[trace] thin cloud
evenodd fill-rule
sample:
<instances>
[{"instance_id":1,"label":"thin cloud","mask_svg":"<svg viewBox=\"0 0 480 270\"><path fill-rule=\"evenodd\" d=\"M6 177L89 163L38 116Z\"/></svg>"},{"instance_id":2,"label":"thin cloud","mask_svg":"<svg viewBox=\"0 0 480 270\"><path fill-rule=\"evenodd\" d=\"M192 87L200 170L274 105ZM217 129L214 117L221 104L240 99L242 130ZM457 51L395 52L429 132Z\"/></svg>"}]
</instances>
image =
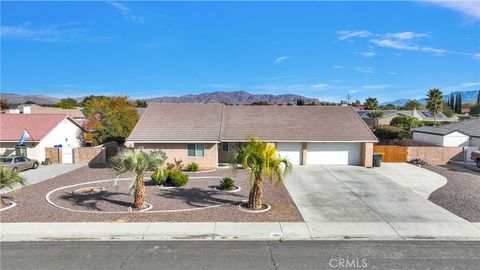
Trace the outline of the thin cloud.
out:
<instances>
[{"instance_id":1,"label":"thin cloud","mask_svg":"<svg viewBox=\"0 0 480 270\"><path fill-rule=\"evenodd\" d=\"M68 42L73 41L77 39L85 37L89 29L78 25L78 24L51 25L43 27L31 27L29 23L18 26L1 26L0 31L2 38L9 38L26 40L44 42Z\"/></svg>"},{"instance_id":2,"label":"thin cloud","mask_svg":"<svg viewBox=\"0 0 480 270\"><path fill-rule=\"evenodd\" d=\"M372 35L372 33L366 30L362 30L358 31L339 31L337 32L338 38L339 41L346 40L353 38L360 37L368 37Z\"/></svg>"},{"instance_id":3,"label":"thin cloud","mask_svg":"<svg viewBox=\"0 0 480 270\"><path fill-rule=\"evenodd\" d=\"M420 38L428 37L430 35L427 33L421 33L411 32L409 31L407 32L388 33L384 36L387 38L391 38L403 40L410 40Z\"/></svg>"},{"instance_id":4,"label":"thin cloud","mask_svg":"<svg viewBox=\"0 0 480 270\"><path fill-rule=\"evenodd\" d=\"M125 20L135 23L139 23L141 24L145 23L145 21L143 17L135 14L134 13L128 6L123 3L112 1L107 1L107 3L113 7L122 15Z\"/></svg>"},{"instance_id":5,"label":"thin cloud","mask_svg":"<svg viewBox=\"0 0 480 270\"><path fill-rule=\"evenodd\" d=\"M469 82L467 83L463 83L462 82L461 87L467 87L480 86L480 82Z\"/></svg>"},{"instance_id":6,"label":"thin cloud","mask_svg":"<svg viewBox=\"0 0 480 270\"><path fill-rule=\"evenodd\" d=\"M316 89L318 90L327 88L331 85L327 84L319 83L320 84L316 84L310 85L310 88Z\"/></svg>"},{"instance_id":7,"label":"thin cloud","mask_svg":"<svg viewBox=\"0 0 480 270\"><path fill-rule=\"evenodd\" d=\"M450 9L465 15L476 20L480 20L480 1L476 0L464 1L455 1L433 0L424 0L426 1L421 1L419 2L424 2L436 5L441 7Z\"/></svg>"},{"instance_id":8,"label":"thin cloud","mask_svg":"<svg viewBox=\"0 0 480 270\"><path fill-rule=\"evenodd\" d=\"M375 71L373 67L357 67L352 69L356 70L355 71L363 73L371 74L375 73Z\"/></svg>"},{"instance_id":9,"label":"thin cloud","mask_svg":"<svg viewBox=\"0 0 480 270\"><path fill-rule=\"evenodd\" d=\"M286 61L287 60L291 58L292 57L286 56L281 56L277 58L276 58L274 62L274 64L279 64Z\"/></svg>"},{"instance_id":10,"label":"thin cloud","mask_svg":"<svg viewBox=\"0 0 480 270\"><path fill-rule=\"evenodd\" d=\"M361 52L360 54L365 57L369 58L372 57L373 57L377 54L373 51L368 51L366 52Z\"/></svg>"},{"instance_id":11,"label":"thin cloud","mask_svg":"<svg viewBox=\"0 0 480 270\"><path fill-rule=\"evenodd\" d=\"M392 86L393 85L385 84L376 84L372 85L366 85L362 86L362 88L367 89L382 89L391 88Z\"/></svg>"},{"instance_id":12,"label":"thin cloud","mask_svg":"<svg viewBox=\"0 0 480 270\"><path fill-rule=\"evenodd\" d=\"M331 67L335 69L341 69L345 67L340 65L339 65L335 65Z\"/></svg>"}]
</instances>

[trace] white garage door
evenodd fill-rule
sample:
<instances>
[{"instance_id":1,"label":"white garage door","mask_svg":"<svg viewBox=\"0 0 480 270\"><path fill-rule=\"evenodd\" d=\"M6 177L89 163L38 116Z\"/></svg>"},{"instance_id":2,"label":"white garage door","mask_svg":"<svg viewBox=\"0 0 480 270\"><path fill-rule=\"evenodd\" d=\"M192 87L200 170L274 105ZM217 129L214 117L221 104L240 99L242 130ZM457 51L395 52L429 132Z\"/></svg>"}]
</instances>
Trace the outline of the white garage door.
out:
<instances>
[{"instance_id":1,"label":"white garage door","mask_svg":"<svg viewBox=\"0 0 480 270\"><path fill-rule=\"evenodd\" d=\"M360 143L307 143L307 164L310 165L360 165Z\"/></svg>"},{"instance_id":2,"label":"white garage door","mask_svg":"<svg viewBox=\"0 0 480 270\"><path fill-rule=\"evenodd\" d=\"M280 156L285 158L293 164L295 165L299 165L300 164L302 149L302 143L277 143L276 146L278 153Z\"/></svg>"}]
</instances>

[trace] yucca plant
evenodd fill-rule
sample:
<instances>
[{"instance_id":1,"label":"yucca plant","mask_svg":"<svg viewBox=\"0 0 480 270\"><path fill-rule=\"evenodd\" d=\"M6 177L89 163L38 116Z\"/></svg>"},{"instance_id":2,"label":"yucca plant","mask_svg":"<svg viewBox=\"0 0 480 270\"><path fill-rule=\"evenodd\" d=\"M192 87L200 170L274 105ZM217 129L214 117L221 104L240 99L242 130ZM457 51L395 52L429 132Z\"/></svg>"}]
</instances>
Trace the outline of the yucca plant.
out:
<instances>
[{"instance_id":1,"label":"yucca plant","mask_svg":"<svg viewBox=\"0 0 480 270\"><path fill-rule=\"evenodd\" d=\"M127 172L134 175L130 191L134 191L134 204L136 208L141 208L145 206L146 194L144 179L145 172L156 170L161 167L166 159L165 153L161 151L147 153L143 151L136 151L132 149L128 149L123 151L112 159L112 169L119 175Z\"/></svg>"},{"instance_id":2,"label":"yucca plant","mask_svg":"<svg viewBox=\"0 0 480 270\"><path fill-rule=\"evenodd\" d=\"M223 190L227 190L227 191L231 190L235 187L234 180L232 178L228 177L224 177L220 182L219 186L219 189Z\"/></svg>"},{"instance_id":3,"label":"yucca plant","mask_svg":"<svg viewBox=\"0 0 480 270\"><path fill-rule=\"evenodd\" d=\"M5 166L0 166L0 189L9 188L7 189L12 189L12 194L14 197L16 192L13 188L15 188L15 184L18 184L23 185L24 181L22 177L17 172L10 168ZM0 202L3 206L4 202L3 199L0 194Z\"/></svg>"},{"instance_id":4,"label":"yucca plant","mask_svg":"<svg viewBox=\"0 0 480 270\"><path fill-rule=\"evenodd\" d=\"M261 209L263 204L264 175L268 177L270 181L274 181L281 182L286 173L290 171L292 167L291 163L286 159L279 156L274 145L266 142L260 141L254 137L249 137L248 143L240 147L234 154L232 160L233 166L236 167L240 164L245 168L250 168L250 175L249 179L250 189L248 207L257 210Z\"/></svg>"}]
</instances>

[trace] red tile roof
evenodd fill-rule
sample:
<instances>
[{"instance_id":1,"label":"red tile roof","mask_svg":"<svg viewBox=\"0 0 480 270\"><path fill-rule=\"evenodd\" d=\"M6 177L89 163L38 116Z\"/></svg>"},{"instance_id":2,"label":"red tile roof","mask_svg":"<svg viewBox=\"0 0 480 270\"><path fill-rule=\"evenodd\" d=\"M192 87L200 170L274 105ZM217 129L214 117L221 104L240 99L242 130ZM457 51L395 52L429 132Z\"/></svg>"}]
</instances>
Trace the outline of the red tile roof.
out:
<instances>
[{"instance_id":1,"label":"red tile roof","mask_svg":"<svg viewBox=\"0 0 480 270\"><path fill-rule=\"evenodd\" d=\"M25 129L32 136L26 140L28 141L41 141L44 137L67 117L67 115L55 114L0 114L0 141L18 141Z\"/></svg>"}]
</instances>

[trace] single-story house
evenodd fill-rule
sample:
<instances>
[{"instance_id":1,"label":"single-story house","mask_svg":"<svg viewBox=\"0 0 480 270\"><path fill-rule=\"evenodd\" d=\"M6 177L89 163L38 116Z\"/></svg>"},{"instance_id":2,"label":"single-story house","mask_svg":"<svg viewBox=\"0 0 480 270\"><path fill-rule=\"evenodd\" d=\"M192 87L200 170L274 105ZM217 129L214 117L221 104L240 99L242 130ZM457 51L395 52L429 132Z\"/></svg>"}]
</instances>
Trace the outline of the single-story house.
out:
<instances>
[{"instance_id":1,"label":"single-story house","mask_svg":"<svg viewBox=\"0 0 480 270\"><path fill-rule=\"evenodd\" d=\"M47 147L61 146L63 153L63 163L73 163L72 149L76 147L82 146L85 129L78 123L70 117L64 114L0 114L0 155L4 156L15 155L15 148L25 131L30 135L24 142L27 152L27 157L41 161L44 161L46 156L45 151Z\"/></svg>"},{"instance_id":2,"label":"single-story house","mask_svg":"<svg viewBox=\"0 0 480 270\"><path fill-rule=\"evenodd\" d=\"M370 118L368 115L369 112L380 112L384 114L378 120L378 125L389 125L392 119L397 116L409 116L414 117L421 121L434 121L433 115L427 110L374 110L376 111L370 110L357 110L357 114L369 125L374 125L374 119ZM455 115L451 117L447 117L444 113L439 112L436 117L436 121L457 121L458 117Z\"/></svg>"},{"instance_id":3,"label":"single-story house","mask_svg":"<svg viewBox=\"0 0 480 270\"><path fill-rule=\"evenodd\" d=\"M469 120L465 120L437 127L424 126L413 130L413 140L441 146L452 147L463 146L480 147L480 118L477 117Z\"/></svg>"},{"instance_id":4,"label":"single-story house","mask_svg":"<svg viewBox=\"0 0 480 270\"><path fill-rule=\"evenodd\" d=\"M73 119L79 123L83 123L86 119L82 108L78 108L66 109L54 107L45 107L35 104L24 104L18 106L17 109L10 110L9 113L35 114L59 114L66 115Z\"/></svg>"},{"instance_id":5,"label":"single-story house","mask_svg":"<svg viewBox=\"0 0 480 270\"><path fill-rule=\"evenodd\" d=\"M298 165L327 164L358 165L368 167L372 166L373 143L377 142L377 138L351 107L337 106L275 106L271 105L245 106L228 106L221 104L186 104L150 103L126 141L127 146L148 151L163 150L168 158L167 162L173 162L173 158L180 159L185 163L196 162L202 167L217 167L219 163L229 162L231 156L241 143L246 142L249 136L255 136L264 141L274 143L280 155L289 159L291 163Z\"/></svg>"}]
</instances>

